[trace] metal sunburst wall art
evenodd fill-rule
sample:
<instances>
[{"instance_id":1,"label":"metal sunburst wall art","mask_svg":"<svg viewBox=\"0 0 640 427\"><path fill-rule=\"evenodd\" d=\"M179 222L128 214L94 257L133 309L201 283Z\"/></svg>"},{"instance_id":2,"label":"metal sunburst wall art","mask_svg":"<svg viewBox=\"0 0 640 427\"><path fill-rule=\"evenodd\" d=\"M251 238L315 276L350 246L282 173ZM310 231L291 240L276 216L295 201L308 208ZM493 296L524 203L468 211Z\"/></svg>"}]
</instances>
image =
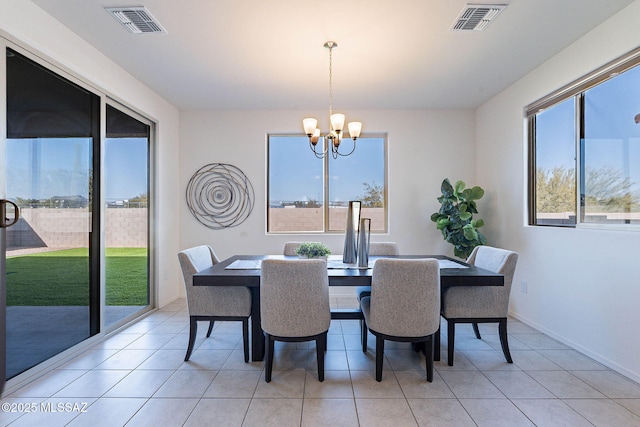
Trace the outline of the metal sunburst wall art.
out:
<instances>
[{"instance_id":1,"label":"metal sunburst wall art","mask_svg":"<svg viewBox=\"0 0 640 427\"><path fill-rule=\"evenodd\" d=\"M186 191L186 202L191 212L200 223L212 229L222 229L237 226L246 220L251 213L254 205L254 189L247 176L238 168L230 164L218 163L204 165L190 178Z\"/></svg>"}]
</instances>

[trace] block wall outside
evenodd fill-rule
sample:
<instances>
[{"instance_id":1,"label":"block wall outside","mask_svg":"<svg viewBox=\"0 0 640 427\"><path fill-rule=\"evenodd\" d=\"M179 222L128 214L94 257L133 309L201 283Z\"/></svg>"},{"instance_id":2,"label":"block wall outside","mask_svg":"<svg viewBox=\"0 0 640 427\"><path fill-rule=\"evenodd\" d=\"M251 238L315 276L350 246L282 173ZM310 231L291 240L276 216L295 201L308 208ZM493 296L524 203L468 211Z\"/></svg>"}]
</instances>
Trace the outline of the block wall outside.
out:
<instances>
[{"instance_id":1,"label":"block wall outside","mask_svg":"<svg viewBox=\"0 0 640 427\"><path fill-rule=\"evenodd\" d=\"M44 208L23 208L20 212L20 219L16 225L7 229L7 245L9 249L15 248L38 247L63 248L88 247L88 233L90 229L90 214L87 208L54 209ZM106 247L147 247L147 208L128 208L126 209L106 209Z\"/></svg>"},{"instance_id":2,"label":"block wall outside","mask_svg":"<svg viewBox=\"0 0 640 427\"><path fill-rule=\"evenodd\" d=\"M87 208L52 209L46 208L22 208L20 219L16 225L7 229L7 248L47 247L58 248L87 247L90 224L90 215ZM106 247L147 247L147 208L111 208L106 210ZM323 227L322 208L269 208L270 232L302 231L321 231ZM372 230L384 230L384 208L363 208L361 217L372 218ZM332 229L343 230L346 222L347 207L330 208L330 225Z\"/></svg>"},{"instance_id":3,"label":"block wall outside","mask_svg":"<svg viewBox=\"0 0 640 427\"><path fill-rule=\"evenodd\" d=\"M302 231L322 231L323 227L323 212L322 208L269 208L269 232ZM371 218L372 222L371 227L372 231L380 231L384 230L384 217L385 213L384 208L362 208L361 218ZM345 230L348 208L344 207L329 208L330 224L332 230Z\"/></svg>"},{"instance_id":4,"label":"block wall outside","mask_svg":"<svg viewBox=\"0 0 640 427\"><path fill-rule=\"evenodd\" d=\"M148 208L117 208L115 209L106 209L106 222L105 226L106 234L106 247L148 247Z\"/></svg>"}]
</instances>

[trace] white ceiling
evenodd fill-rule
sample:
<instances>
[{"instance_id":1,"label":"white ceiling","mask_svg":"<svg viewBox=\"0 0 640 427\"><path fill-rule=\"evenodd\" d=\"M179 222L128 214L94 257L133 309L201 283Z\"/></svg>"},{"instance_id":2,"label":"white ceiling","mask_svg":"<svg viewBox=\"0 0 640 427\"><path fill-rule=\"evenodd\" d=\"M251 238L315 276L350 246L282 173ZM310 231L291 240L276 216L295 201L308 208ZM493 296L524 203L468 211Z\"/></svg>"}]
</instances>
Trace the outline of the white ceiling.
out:
<instances>
[{"instance_id":1,"label":"white ceiling","mask_svg":"<svg viewBox=\"0 0 640 427\"><path fill-rule=\"evenodd\" d=\"M322 46L328 40L336 40L333 71L335 109L476 108L634 0L516 0L493 1L509 5L485 31L454 32L449 29L466 3L491 3L487 1L440 0L70 0L31 0L180 109L319 109L328 107L328 50ZM145 5L166 30L168 34L131 34L105 11L105 7Z\"/></svg>"}]
</instances>

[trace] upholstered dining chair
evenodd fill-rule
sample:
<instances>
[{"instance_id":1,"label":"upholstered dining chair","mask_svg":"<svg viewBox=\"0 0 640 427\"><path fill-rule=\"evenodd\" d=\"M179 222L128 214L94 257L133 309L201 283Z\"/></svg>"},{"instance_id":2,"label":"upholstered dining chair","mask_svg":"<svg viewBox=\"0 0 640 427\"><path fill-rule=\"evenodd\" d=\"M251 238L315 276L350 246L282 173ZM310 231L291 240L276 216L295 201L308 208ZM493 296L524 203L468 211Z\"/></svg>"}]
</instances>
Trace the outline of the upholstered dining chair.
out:
<instances>
[{"instance_id":1,"label":"upholstered dining chair","mask_svg":"<svg viewBox=\"0 0 640 427\"><path fill-rule=\"evenodd\" d=\"M182 270L186 289L188 309L190 321L190 329L188 346L184 361L189 361L196 338L198 321L209 321L209 326L206 337L210 337L215 321L242 321L244 356L245 364L249 359L249 342L248 321L251 310L251 291L245 287L199 286L193 286L193 275L218 263L219 259L211 247L207 245L203 245L184 250L178 253L178 257Z\"/></svg>"},{"instance_id":2,"label":"upholstered dining chair","mask_svg":"<svg viewBox=\"0 0 640 427\"><path fill-rule=\"evenodd\" d=\"M455 329L456 323L472 323L473 328L476 338L481 339L478 323L498 323L499 334L502 350L508 363L512 363L507 336L507 315L512 282L518 258L518 253L489 246L476 246L466 262L475 266L504 275L504 286L459 286L451 287L442 294L441 316L447 320L448 350L448 365L453 367L454 355ZM440 332L437 333L436 340L440 339Z\"/></svg>"},{"instance_id":3,"label":"upholstered dining chair","mask_svg":"<svg viewBox=\"0 0 640 427\"><path fill-rule=\"evenodd\" d=\"M425 343L426 371L427 381L433 382L433 336L439 328L440 292L440 273L438 261L434 259L389 259L378 259L373 267L371 294L361 299L360 303L365 319L362 330L362 340L363 352L367 351L367 331L376 336L376 379L379 383L382 379L385 340L419 343Z\"/></svg>"},{"instance_id":4,"label":"upholstered dining chair","mask_svg":"<svg viewBox=\"0 0 640 427\"><path fill-rule=\"evenodd\" d=\"M283 254L283 255L288 256L295 256L297 248L299 247L302 242L286 242L284 247Z\"/></svg>"},{"instance_id":5,"label":"upholstered dining chair","mask_svg":"<svg viewBox=\"0 0 640 427\"><path fill-rule=\"evenodd\" d=\"M285 260L267 259L262 261L260 285L261 291L260 302L261 324L266 335L265 382L270 382L272 378L274 351L274 341L299 342L315 340L319 381L324 381L324 358L326 349L327 335L331 320L326 260L318 259L291 259Z\"/></svg>"},{"instance_id":6,"label":"upholstered dining chair","mask_svg":"<svg viewBox=\"0 0 640 427\"><path fill-rule=\"evenodd\" d=\"M400 255L399 247L396 242L371 242L369 249L369 256L396 256ZM371 295L371 286L357 286L355 292L359 302L363 297Z\"/></svg>"}]
</instances>

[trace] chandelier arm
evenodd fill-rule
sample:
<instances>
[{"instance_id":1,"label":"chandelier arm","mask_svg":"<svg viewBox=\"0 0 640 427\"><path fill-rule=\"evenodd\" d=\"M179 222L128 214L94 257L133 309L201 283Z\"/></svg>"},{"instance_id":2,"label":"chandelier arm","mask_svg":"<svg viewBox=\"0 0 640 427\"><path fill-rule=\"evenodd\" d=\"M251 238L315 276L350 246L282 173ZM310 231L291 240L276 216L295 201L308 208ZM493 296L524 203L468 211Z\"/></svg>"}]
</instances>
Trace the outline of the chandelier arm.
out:
<instances>
[{"instance_id":1,"label":"chandelier arm","mask_svg":"<svg viewBox=\"0 0 640 427\"><path fill-rule=\"evenodd\" d=\"M309 144L311 149L316 157L316 158L321 159L322 159L327 156L328 150L323 150L320 154L316 149L316 145L315 145L309 141Z\"/></svg>"},{"instance_id":2,"label":"chandelier arm","mask_svg":"<svg viewBox=\"0 0 640 427\"><path fill-rule=\"evenodd\" d=\"M352 139L353 141L353 145L352 150L348 153L344 154L339 152L339 146L334 149L332 148L332 152L335 153L334 159L335 157L337 160L337 156L343 156L345 157L350 155L355 151L356 147L356 139Z\"/></svg>"}]
</instances>

